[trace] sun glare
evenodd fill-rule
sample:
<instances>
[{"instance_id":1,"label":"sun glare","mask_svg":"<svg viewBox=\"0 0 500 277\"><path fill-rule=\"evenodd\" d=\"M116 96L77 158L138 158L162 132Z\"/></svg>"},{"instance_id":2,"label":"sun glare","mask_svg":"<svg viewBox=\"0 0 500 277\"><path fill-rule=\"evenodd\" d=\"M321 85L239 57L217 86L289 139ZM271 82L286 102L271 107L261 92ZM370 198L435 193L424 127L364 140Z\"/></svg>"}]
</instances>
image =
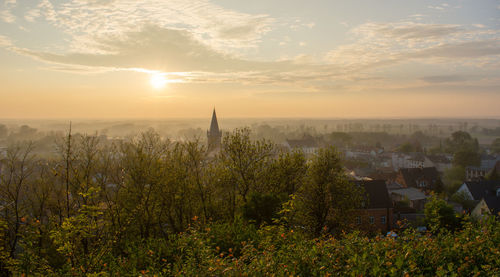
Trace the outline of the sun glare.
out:
<instances>
[{"instance_id":1,"label":"sun glare","mask_svg":"<svg viewBox=\"0 0 500 277\"><path fill-rule=\"evenodd\" d=\"M155 89L161 89L165 87L167 83L167 80L164 75L158 74L153 74L151 77L150 82L151 86Z\"/></svg>"}]
</instances>

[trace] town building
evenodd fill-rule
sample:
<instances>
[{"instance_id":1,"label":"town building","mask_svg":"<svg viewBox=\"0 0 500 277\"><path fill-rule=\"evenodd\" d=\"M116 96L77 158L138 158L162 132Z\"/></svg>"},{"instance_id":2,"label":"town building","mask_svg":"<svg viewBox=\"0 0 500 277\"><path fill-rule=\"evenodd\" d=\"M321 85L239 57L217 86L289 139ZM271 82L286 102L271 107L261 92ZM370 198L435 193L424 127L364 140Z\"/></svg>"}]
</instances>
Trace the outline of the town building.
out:
<instances>
[{"instance_id":1,"label":"town building","mask_svg":"<svg viewBox=\"0 0 500 277\"><path fill-rule=\"evenodd\" d=\"M315 138L309 135L305 135L302 139L288 139L284 142L284 146L290 151L295 150L299 150L303 152L306 156L309 156L314 154L318 151L319 147L319 144Z\"/></svg>"},{"instance_id":2,"label":"town building","mask_svg":"<svg viewBox=\"0 0 500 277\"><path fill-rule=\"evenodd\" d=\"M498 216L500 211L500 181L486 181L467 181L463 183L461 187L457 190L456 194L462 194L466 199L471 200L477 201L473 210L473 215L482 215L486 213L496 215Z\"/></svg>"},{"instance_id":3,"label":"town building","mask_svg":"<svg viewBox=\"0 0 500 277\"><path fill-rule=\"evenodd\" d=\"M406 188L411 187L417 188L423 191L427 192L431 190L434 191L441 191L443 186L442 182L439 176L438 170L434 167L425 167L423 168L403 168L399 169L395 182Z\"/></svg>"},{"instance_id":4,"label":"town building","mask_svg":"<svg viewBox=\"0 0 500 277\"><path fill-rule=\"evenodd\" d=\"M363 187L366 194L366 200L364 203L364 209L360 210L355 219L355 223L360 226L360 229L386 232L392 229L393 223L393 206L387 190L385 180L364 180L362 181L355 181L356 184Z\"/></svg>"},{"instance_id":5,"label":"town building","mask_svg":"<svg viewBox=\"0 0 500 277\"><path fill-rule=\"evenodd\" d=\"M417 211L421 211L423 210L428 197L423 192L416 188L411 187L407 188L401 188L397 189L389 190L390 195L393 202L402 202L407 203L409 208L412 208Z\"/></svg>"}]
</instances>

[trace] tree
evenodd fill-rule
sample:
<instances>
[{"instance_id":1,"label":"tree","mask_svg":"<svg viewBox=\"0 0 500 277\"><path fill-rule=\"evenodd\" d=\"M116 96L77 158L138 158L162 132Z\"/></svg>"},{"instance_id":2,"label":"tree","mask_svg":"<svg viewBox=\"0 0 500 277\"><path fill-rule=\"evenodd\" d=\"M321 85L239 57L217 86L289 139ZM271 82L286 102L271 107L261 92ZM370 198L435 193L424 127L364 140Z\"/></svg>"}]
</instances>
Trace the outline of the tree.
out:
<instances>
[{"instance_id":1,"label":"tree","mask_svg":"<svg viewBox=\"0 0 500 277\"><path fill-rule=\"evenodd\" d=\"M269 186L268 191L277 194L284 193L286 199L290 194L294 194L304 185L307 168L305 156L304 156L303 152L297 150L292 152L280 153L279 157L273 160L269 167L267 168L268 172L266 173Z\"/></svg>"},{"instance_id":2,"label":"tree","mask_svg":"<svg viewBox=\"0 0 500 277\"><path fill-rule=\"evenodd\" d=\"M457 131L452 134L451 138L447 138L445 141L445 151L453 154L453 164L456 166L466 167L467 166L476 166L480 164L479 145L477 139L472 138L470 134L466 132L462 131Z\"/></svg>"},{"instance_id":3,"label":"tree","mask_svg":"<svg viewBox=\"0 0 500 277\"><path fill-rule=\"evenodd\" d=\"M448 194L449 195L453 194L459 187L463 182L465 179L465 168L461 166L453 166L453 167L445 170L443 174L443 181L445 186L445 190Z\"/></svg>"},{"instance_id":4,"label":"tree","mask_svg":"<svg viewBox=\"0 0 500 277\"><path fill-rule=\"evenodd\" d=\"M424 208L425 218L427 224L431 231L436 232L443 228L449 230L453 230L459 227L460 221L456 215L452 206L447 204L446 201L434 195L430 197Z\"/></svg>"},{"instance_id":5,"label":"tree","mask_svg":"<svg viewBox=\"0 0 500 277\"><path fill-rule=\"evenodd\" d=\"M353 210L361 207L363 196L363 190L348 180L342 166L340 156L334 147L324 149L320 149L317 154L312 160L307 173L307 182L299 193L300 209L302 220L314 234L319 235L324 227L329 231L339 230L346 227Z\"/></svg>"},{"instance_id":6,"label":"tree","mask_svg":"<svg viewBox=\"0 0 500 277\"><path fill-rule=\"evenodd\" d=\"M228 170L234 181L234 187L245 204L248 200L248 193L252 191L262 191L265 186L266 180L262 177L265 177L265 172L270 163L271 159L274 155L275 151L273 144L265 140L253 141L250 140L250 130L247 128L243 129L237 129L227 136L224 137L221 155L221 161Z\"/></svg>"},{"instance_id":7,"label":"tree","mask_svg":"<svg viewBox=\"0 0 500 277\"><path fill-rule=\"evenodd\" d=\"M243 207L243 216L247 219L255 222L256 225L259 226L263 223L270 224L276 218L281 207L281 200L275 195L271 194L267 194L254 192L250 194L249 200Z\"/></svg>"},{"instance_id":8,"label":"tree","mask_svg":"<svg viewBox=\"0 0 500 277\"><path fill-rule=\"evenodd\" d=\"M27 140L32 139L37 132L37 129L30 127L27 125L21 125L17 133L15 134L18 139L23 140Z\"/></svg>"},{"instance_id":9,"label":"tree","mask_svg":"<svg viewBox=\"0 0 500 277\"><path fill-rule=\"evenodd\" d=\"M27 207L23 202L28 189L26 189L28 181L33 172L33 162L34 156L32 155L33 145L31 142L24 145L18 145L9 147L7 151L7 162L5 168L5 174L0 175L0 201L4 202L3 211L8 228L9 244L10 256L14 259L19 241L22 237L22 231L26 218L29 214Z\"/></svg>"}]
</instances>

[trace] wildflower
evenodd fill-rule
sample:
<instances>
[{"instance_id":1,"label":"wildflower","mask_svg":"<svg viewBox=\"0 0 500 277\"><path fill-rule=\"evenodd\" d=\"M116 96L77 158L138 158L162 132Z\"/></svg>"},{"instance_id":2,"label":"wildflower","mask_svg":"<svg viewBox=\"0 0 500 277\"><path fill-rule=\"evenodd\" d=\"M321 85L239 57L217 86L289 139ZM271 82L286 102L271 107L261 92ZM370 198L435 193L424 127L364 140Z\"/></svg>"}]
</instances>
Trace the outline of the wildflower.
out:
<instances>
[{"instance_id":1,"label":"wildflower","mask_svg":"<svg viewBox=\"0 0 500 277\"><path fill-rule=\"evenodd\" d=\"M194 216L192 219L193 221L197 221L198 220L198 216Z\"/></svg>"}]
</instances>

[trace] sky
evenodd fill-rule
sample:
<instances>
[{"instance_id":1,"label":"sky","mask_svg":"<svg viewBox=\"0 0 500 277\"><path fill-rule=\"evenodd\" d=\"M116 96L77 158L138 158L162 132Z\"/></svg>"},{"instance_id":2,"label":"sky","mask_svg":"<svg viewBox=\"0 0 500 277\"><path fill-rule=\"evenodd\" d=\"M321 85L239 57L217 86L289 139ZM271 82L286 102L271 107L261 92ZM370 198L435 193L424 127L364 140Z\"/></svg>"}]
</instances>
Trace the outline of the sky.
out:
<instances>
[{"instance_id":1,"label":"sky","mask_svg":"<svg viewBox=\"0 0 500 277\"><path fill-rule=\"evenodd\" d=\"M427 1L423 0L346 0L254 0L250 1L226 0L0 0L0 118L192 118L209 117L214 106L221 117L338 118L412 118L447 117L500 118L500 0Z\"/></svg>"}]
</instances>

